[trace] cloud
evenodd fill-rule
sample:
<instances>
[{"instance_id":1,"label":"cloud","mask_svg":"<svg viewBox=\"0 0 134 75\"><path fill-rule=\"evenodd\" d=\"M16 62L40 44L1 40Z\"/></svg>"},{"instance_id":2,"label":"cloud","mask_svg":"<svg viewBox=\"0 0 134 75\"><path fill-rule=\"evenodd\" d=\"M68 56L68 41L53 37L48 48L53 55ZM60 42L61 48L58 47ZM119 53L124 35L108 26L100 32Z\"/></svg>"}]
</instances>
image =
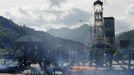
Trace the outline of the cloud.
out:
<instances>
[{"instance_id":1,"label":"cloud","mask_svg":"<svg viewBox=\"0 0 134 75\"><path fill-rule=\"evenodd\" d=\"M90 12L82 10L83 9L76 8L72 8L71 10L62 16L61 21L63 24L68 25L75 25L79 23L81 19L84 23L85 22L89 21L89 20L91 16Z\"/></svg>"},{"instance_id":2,"label":"cloud","mask_svg":"<svg viewBox=\"0 0 134 75\"><path fill-rule=\"evenodd\" d=\"M115 22L115 29L116 33L119 33L131 30L133 28L131 24L124 19L116 19Z\"/></svg>"},{"instance_id":3,"label":"cloud","mask_svg":"<svg viewBox=\"0 0 134 75\"><path fill-rule=\"evenodd\" d=\"M77 27L78 24L86 23L88 22L93 23L93 3L95 0L57 0L42 0L37 2L36 0L29 0L28 3L26 1L22 0L15 2L15 0L12 1L16 3L16 4L11 7L13 9L9 9L9 6L7 7L8 9L5 11L2 10L2 14L0 9L0 14L12 20L21 25L24 25L35 28L35 29L44 30L48 30L52 28L70 27ZM102 0L104 3L104 16L115 16L115 18L118 17L124 17L124 19L117 19L116 24L116 31L119 32L125 31L131 29L129 28L133 28L134 26L132 26L134 23L134 7L133 0L124 1L120 0L116 1L112 0ZM125 12L123 12L127 8L127 16L126 14L125 16ZM6 3L9 1L4 2L4 3L9 5L10 3ZM132 5L128 7L128 9L127 6L130 5L130 2ZM3 4L3 8L5 7ZM119 28L123 27L122 28L122 29ZM79 21L81 20L82 22ZM126 28L123 28L124 27Z\"/></svg>"},{"instance_id":4,"label":"cloud","mask_svg":"<svg viewBox=\"0 0 134 75\"><path fill-rule=\"evenodd\" d=\"M110 2L110 0L100 0L106 4L109 4Z\"/></svg>"},{"instance_id":5,"label":"cloud","mask_svg":"<svg viewBox=\"0 0 134 75\"><path fill-rule=\"evenodd\" d=\"M65 0L49 0L51 3L50 7L51 6L58 6L62 3L67 1Z\"/></svg>"},{"instance_id":6,"label":"cloud","mask_svg":"<svg viewBox=\"0 0 134 75\"><path fill-rule=\"evenodd\" d=\"M49 28L53 28L53 25L50 23L54 20L56 20L56 15L59 15L60 14L60 10L58 13L58 10L53 10L53 11L46 9L42 9L41 10L42 6L30 6L26 8L22 7L18 7L14 9L6 11L7 12L3 12L3 15L8 18L11 19L17 23L21 25L25 25L29 27L35 28L35 29L37 28L41 30L48 30ZM33 7L39 8L37 9L33 9Z\"/></svg>"},{"instance_id":7,"label":"cloud","mask_svg":"<svg viewBox=\"0 0 134 75\"><path fill-rule=\"evenodd\" d=\"M18 10L21 14L25 16L29 16L29 13L25 10L24 9L19 7Z\"/></svg>"},{"instance_id":8,"label":"cloud","mask_svg":"<svg viewBox=\"0 0 134 75\"><path fill-rule=\"evenodd\" d=\"M17 23L21 25L26 25L26 26L41 30L45 30L44 31L48 30L52 28L70 27L74 25L75 26L77 26L81 19L84 22L90 21L89 20L91 16L90 12L83 10L79 8L74 8L64 9L64 10L60 8L55 9L53 8L45 8L45 6L39 5L41 6L37 5L39 6L34 6L18 7L14 9L10 10L9 10L3 13L5 17L6 17L10 19L11 19Z\"/></svg>"},{"instance_id":9,"label":"cloud","mask_svg":"<svg viewBox=\"0 0 134 75\"><path fill-rule=\"evenodd\" d=\"M134 17L134 3L133 5L129 5L127 11L129 15L133 15Z\"/></svg>"},{"instance_id":10,"label":"cloud","mask_svg":"<svg viewBox=\"0 0 134 75\"><path fill-rule=\"evenodd\" d=\"M125 17L129 23L133 25L133 29L134 27L134 4L131 4L131 6L130 4L126 10L126 14Z\"/></svg>"}]
</instances>

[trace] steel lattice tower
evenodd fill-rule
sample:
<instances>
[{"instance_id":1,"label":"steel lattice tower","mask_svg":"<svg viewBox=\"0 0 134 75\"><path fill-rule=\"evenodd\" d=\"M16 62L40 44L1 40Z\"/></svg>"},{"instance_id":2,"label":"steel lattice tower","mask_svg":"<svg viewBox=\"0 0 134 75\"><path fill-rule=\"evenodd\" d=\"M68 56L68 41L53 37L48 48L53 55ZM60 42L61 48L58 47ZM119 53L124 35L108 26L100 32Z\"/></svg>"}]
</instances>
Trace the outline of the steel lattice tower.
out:
<instances>
[{"instance_id":1,"label":"steel lattice tower","mask_svg":"<svg viewBox=\"0 0 134 75\"><path fill-rule=\"evenodd\" d=\"M99 0L98 0L94 2L94 21L93 32L92 39L93 37L92 42L92 47L95 53L94 57L95 55L95 61L96 65L100 66L101 65L103 64L103 60L101 59L104 59L104 55L106 46L106 41L105 37L104 24L103 9L103 2L102 2Z\"/></svg>"}]
</instances>

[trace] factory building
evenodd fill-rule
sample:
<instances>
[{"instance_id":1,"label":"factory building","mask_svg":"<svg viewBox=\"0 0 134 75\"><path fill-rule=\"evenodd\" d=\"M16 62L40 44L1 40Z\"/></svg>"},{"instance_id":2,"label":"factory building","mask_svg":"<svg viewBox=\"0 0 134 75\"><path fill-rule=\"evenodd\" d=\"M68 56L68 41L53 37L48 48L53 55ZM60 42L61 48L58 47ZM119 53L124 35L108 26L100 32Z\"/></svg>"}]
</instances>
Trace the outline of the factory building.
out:
<instances>
[{"instance_id":1,"label":"factory building","mask_svg":"<svg viewBox=\"0 0 134 75\"><path fill-rule=\"evenodd\" d=\"M114 48L115 46L114 47L115 43L115 22L114 17L104 17L104 28L105 36L106 40L110 47Z\"/></svg>"}]
</instances>

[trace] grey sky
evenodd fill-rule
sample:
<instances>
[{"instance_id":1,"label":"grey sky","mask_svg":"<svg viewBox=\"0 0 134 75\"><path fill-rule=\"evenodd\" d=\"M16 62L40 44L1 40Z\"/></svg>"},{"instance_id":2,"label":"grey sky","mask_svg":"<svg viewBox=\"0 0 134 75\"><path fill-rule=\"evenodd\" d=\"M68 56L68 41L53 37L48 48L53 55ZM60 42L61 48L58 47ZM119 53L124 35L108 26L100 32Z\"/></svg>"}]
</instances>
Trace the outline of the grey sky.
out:
<instances>
[{"instance_id":1,"label":"grey sky","mask_svg":"<svg viewBox=\"0 0 134 75\"><path fill-rule=\"evenodd\" d=\"M24 24L28 26L39 30L43 30L45 31L52 28L56 28L67 27L74 28L79 26L83 24L84 23L90 22L90 24L93 24L93 7L92 3L96 0L0 0L0 15L4 16L12 20L21 25L25 25ZM116 19L116 29L117 33L119 32L126 31L130 29L134 29L134 0L102 0L104 3L104 16L114 16ZM79 20L83 20L82 24L81 22L80 24ZM121 28L121 30L117 30L120 28ZM125 27L127 28L124 28Z\"/></svg>"}]
</instances>

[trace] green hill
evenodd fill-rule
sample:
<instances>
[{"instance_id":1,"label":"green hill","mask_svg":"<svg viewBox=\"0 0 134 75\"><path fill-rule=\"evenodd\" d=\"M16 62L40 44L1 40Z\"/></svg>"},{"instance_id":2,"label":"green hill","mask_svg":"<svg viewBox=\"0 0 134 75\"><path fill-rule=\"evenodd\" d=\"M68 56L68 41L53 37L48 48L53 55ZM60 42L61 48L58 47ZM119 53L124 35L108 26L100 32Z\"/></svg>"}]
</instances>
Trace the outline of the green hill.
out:
<instances>
[{"instance_id":1,"label":"green hill","mask_svg":"<svg viewBox=\"0 0 134 75\"><path fill-rule=\"evenodd\" d=\"M1 16L0 17L0 48L13 48L14 46L13 47L14 41L15 39L20 36L25 34L25 31L26 27L23 27L18 25L13 22L11 21L13 20L9 20Z\"/></svg>"},{"instance_id":2,"label":"green hill","mask_svg":"<svg viewBox=\"0 0 134 75\"><path fill-rule=\"evenodd\" d=\"M77 58L77 55L79 55L79 59L81 59L81 60L85 58L87 58L88 54L89 50L88 52L89 48L88 47L83 45L82 43L71 40L64 39L56 37L53 36L48 33L41 31L37 31L33 29L29 28L25 26L21 26L15 23L11 20L5 18L1 16L0 17L0 51L5 51L6 53L8 49L9 51L11 50L15 50L15 42L17 39L18 38L24 35L36 35L40 37L42 39L43 39L44 44L45 42L44 47L46 52L48 51L49 53L49 50L54 51L52 50L56 51L54 55L56 56L60 55L58 56L61 57L69 54L69 56L67 57ZM61 54L61 56L59 53L58 55L59 51L63 52ZM73 53L77 53L75 55L75 57ZM14 52L16 51L12 51ZM56 53L57 51L58 53Z\"/></svg>"},{"instance_id":3,"label":"green hill","mask_svg":"<svg viewBox=\"0 0 134 75\"><path fill-rule=\"evenodd\" d=\"M132 30L125 32L121 33L116 37L121 40L134 39L134 30Z\"/></svg>"},{"instance_id":4,"label":"green hill","mask_svg":"<svg viewBox=\"0 0 134 75\"><path fill-rule=\"evenodd\" d=\"M121 33L116 36L116 41L119 45L120 40L129 40L129 48L133 48L134 50L134 30L132 30L125 32Z\"/></svg>"},{"instance_id":5,"label":"green hill","mask_svg":"<svg viewBox=\"0 0 134 75\"><path fill-rule=\"evenodd\" d=\"M89 45L90 43L90 35L91 27L89 25L85 24L80 27L75 29L62 28L60 29L52 29L48 31L47 32L57 37L64 38L64 39L68 39L80 42L86 45Z\"/></svg>"}]
</instances>

